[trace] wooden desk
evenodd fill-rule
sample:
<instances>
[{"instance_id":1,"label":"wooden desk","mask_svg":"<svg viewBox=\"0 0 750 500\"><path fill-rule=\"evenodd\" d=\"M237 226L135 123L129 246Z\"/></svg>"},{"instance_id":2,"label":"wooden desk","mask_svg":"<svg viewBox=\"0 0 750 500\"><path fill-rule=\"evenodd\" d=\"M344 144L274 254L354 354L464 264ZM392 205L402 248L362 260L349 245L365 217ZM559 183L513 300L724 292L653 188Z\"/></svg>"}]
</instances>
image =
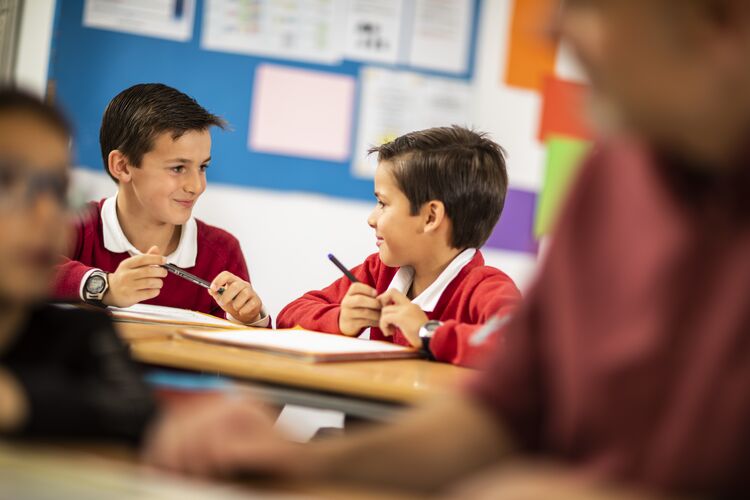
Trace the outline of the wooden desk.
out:
<instances>
[{"instance_id":1,"label":"wooden desk","mask_svg":"<svg viewBox=\"0 0 750 500\"><path fill-rule=\"evenodd\" d=\"M138 464L135 450L109 444L57 443L53 444L0 442L0 497L5 498L42 500L59 499L91 500L104 498L116 500L146 499L179 500L187 498L197 500L237 500L257 498L283 500L319 498L331 499L398 500L425 498L401 492L380 491L336 485L307 483L291 483L283 481L211 481L187 478L157 471Z\"/></svg>"},{"instance_id":2,"label":"wooden desk","mask_svg":"<svg viewBox=\"0 0 750 500\"><path fill-rule=\"evenodd\" d=\"M345 410L336 406L345 403L347 413L363 413L372 418L373 407L361 407L374 402L384 404L388 407L415 403L440 394L463 383L473 371L447 364L420 360L399 360L327 363L311 364L288 357L233 347L199 342L177 337L175 327L155 327L131 324L118 324L123 336L130 339L131 350L136 360L151 365L217 374L262 383L264 388L276 388L275 395L281 395L282 402ZM312 400L305 400L304 395L313 395ZM356 408L351 404L360 404L360 409Z\"/></svg>"}]
</instances>

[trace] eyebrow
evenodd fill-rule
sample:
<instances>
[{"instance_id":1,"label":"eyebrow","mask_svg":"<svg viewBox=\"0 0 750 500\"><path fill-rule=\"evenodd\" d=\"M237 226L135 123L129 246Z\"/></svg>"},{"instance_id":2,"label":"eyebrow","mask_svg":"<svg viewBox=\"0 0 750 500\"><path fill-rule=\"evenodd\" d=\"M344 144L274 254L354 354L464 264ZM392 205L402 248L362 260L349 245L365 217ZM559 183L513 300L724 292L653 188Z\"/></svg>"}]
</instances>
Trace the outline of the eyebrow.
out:
<instances>
[{"instance_id":1,"label":"eyebrow","mask_svg":"<svg viewBox=\"0 0 750 500\"><path fill-rule=\"evenodd\" d=\"M193 163L192 160L185 158L175 158L167 160L167 163L189 163L187 164ZM209 155L209 157L201 162L202 165L211 161L211 157Z\"/></svg>"}]
</instances>

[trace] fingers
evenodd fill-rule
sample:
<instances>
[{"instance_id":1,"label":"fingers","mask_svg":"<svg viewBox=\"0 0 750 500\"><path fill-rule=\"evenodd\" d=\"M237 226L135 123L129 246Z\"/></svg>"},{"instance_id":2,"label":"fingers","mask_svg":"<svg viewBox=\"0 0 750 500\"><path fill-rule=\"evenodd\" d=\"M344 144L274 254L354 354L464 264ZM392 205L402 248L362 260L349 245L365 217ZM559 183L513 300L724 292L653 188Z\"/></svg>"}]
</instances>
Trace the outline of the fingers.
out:
<instances>
[{"instance_id":1,"label":"fingers","mask_svg":"<svg viewBox=\"0 0 750 500\"><path fill-rule=\"evenodd\" d=\"M162 267L156 266L146 266L128 270L123 272L123 275L132 281L142 280L157 279L162 280L168 275L168 271Z\"/></svg>"},{"instance_id":2,"label":"fingers","mask_svg":"<svg viewBox=\"0 0 750 500\"><path fill-rule=\"evenodd\" d=\"M250 323L256 320L262 309L262 302L252 287L250 283L227 271L223 271L218 275L214 279L208 291L220 307L235 319L243 323ZM218 288L224 288L222 294L218 293Z\"/></svg>"},{"instance_id":3,"label":"fingers","mask_svg":"<svg viewBox=\"0 0 750 500\"><path fill-rule=\"evenodd\" d=\"M357 321L361 321L365 322L369 326L377 326L379 321L380 321L381 315L379 311L375 311L371 309L359 308L351 309L348 314L349 319Z\"/></svg>"},{"instance_id":4,"label":"fingers","mask_svg":"<svg viewBox=\"0 0 750 500\"><path fill-rule=\"evenodd\" d=\"M406 339L412 347L418 347L422 344L419 335L419 329L430 319L419 306L409 302L408 304L402 305L392 305L384 306L381 312L379 327L385 336L392 336L397 329Z\"/></svg>"},{"instance_id":5,"label":"fingers","mask_svg":"<svg viewBox=\"0 0 750 500\"><path fill-rule=\"evenodd\" d=\"M256 319L263 309L263 305L260 300L257 296L252 299L239 310L237 312L239 315L239 317L246 318L251 318Z\"/></svg>"},{"instance_id":6,"label":"fingers","mask_svg":"<svg viewBox=\"0 0 750 500\"><path fill-rule=\"evenodd\" d=\"M135 289L139 291L144 290L148 290L161 289L163 286L163 280L155 278L146 278L144 279L138 279L134 281Z\"/></svg>"},{"instance_id":7,"label":"fingers","mask_svg":"<svg viewBox=\"0 0 750 500\"><path fill-rule=\"evenodd\" d=\"M272 429L272 420L261 408L249 401L236 401L225 399L212 399L198 404L190 404L182 408L168 411L148 436L143 459L152 465L168 469L202 475L228 474L237 470L244 461L252 465L255 454L260 459L264 458L259 451L266 442L269 448L277 448L282 442Z\"/></svg>"},{"instance_id":8,"label":"fingers","mask_svg":"<svg viewBox=\"0 0 750 500\"><path fill-rule=\"evenodd\" d=\"M223 286L226 289L228 285L238 280L243 282L240 278L228 271L223 271L217 275L211 283L210 288L211 290L216 291Z\"/></svg>"},{"instance_id":9,"label":"fingers","mask_svg":"<svg viewBox=\"0 0 750 500\"><path fill-rule=\"evenodd\" d=\"M354 295L347 295L342 301L342 307L357 308L369 309L377 311L381 310L381 302L375 298L367 295L359 294Z\"/></svg>"},{"instance_id":10,"label":"fingers","mask_svg":"<svg viewBox=\"0 0 750 500\"><path fill-rule=\"evenodd\" d=\"M390 289L385 292L379 296L377 298L383 307L389 305L393 304L400 305L411 303L411 302L407 296L401 292L395 289Z\"/></svg>"},{"instance_id":11,"label":"fingers","mask_svg":"<svg viewBox=\"0 0 750 500\"><path fill-rule=\"evenodd\" d=\"M347 295L361 295L368 296L373 298L377 298L377 291L373 288L363 283L353 283L347 291Z\"/></svg>"},{"instance_id":12,"label":"fingers","mask_svg":"<svg viewBox=\"0 0 750 500\"><path fill-rule=\"evenodd\" d=\"M223 293L221 294L216 293L214 297L217 303L223 308L229 305L230 307L233 300L245 289L250 287L249 283L239 280L223 285L225 289Z\"/></svg>"},{"instance_id":13,"label":"fingers","mask_svg":"<svg viewBox=\"0 0 750 500\"><path fill-rule=\"evenodd\" d=\"M133 269L145 266L158 266L166 263L166 257L156 254L143 254L141 255L137 255L124 260L119 267L125 269Z\"/></svg>"},{"instance_id":14,"label":"fingers","mask_svg":"<svg viewBox=\"0 0 750 500\"><path fill-rule=\"evenodd\" d=\"M381 312L378 325L384 336L389 337L393 336L397 327L396 328L395 322L398 316L397 311L393 306L386 306Z\"/></svg>"}]
</instances>

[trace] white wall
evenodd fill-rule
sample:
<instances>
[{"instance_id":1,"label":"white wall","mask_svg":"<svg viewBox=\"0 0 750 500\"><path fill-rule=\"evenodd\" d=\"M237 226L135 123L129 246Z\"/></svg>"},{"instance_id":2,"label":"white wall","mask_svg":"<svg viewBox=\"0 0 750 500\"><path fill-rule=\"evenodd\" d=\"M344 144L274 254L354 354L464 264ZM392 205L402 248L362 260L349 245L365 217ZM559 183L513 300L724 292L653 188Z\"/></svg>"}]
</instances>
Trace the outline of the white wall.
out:
<instances>
[{"instance_id":1,"label":"white wall","mask_svg":"<svg viewBox=\"0 0 750 500\"><path fill-rule=\"evenodd\" d=\"M15 80L16 84L43 97L46 90L48 68L56 0L25 0L23 4L15 71Z\"/></svg>"}]
</instances>

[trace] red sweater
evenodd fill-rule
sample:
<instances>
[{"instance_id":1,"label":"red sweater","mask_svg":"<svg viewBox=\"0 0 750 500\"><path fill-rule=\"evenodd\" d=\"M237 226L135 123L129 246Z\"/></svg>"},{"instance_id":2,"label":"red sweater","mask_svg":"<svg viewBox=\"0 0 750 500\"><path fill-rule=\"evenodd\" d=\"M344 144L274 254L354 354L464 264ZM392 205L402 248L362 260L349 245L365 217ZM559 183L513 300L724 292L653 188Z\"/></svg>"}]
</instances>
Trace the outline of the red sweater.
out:
<instances>
[{"instance_id":1,"label":"red sweater","mask_svg":"<svg viewBox=\"0 0 750 500\"><path fill-rule=\"evenodd\" d=\"M108 250L104 247L101 213L103 201L89 203L90 210L76 220L73 243L69 258L65 257L63 262L58 268L58 273L53 286L53 298L60 300L80 300L80 289L81 281L86 272L93 268L97 268L109 273L114 272L122 261L131 256L127 252L115 253ZM225 231L197 220L197 256L195 266L185 270L211 282L220 272L226 270L245 280L249 281L247 266L237 238ZM166 276L160 295L142 303L181 308L207 313L224 319L225 313L204 288L189 282L170 273Z\"/></svg>"},{"instance_id":2,"label":"red sweater","mask_svg":"<svg viewBox=\"0 0 750 500\"><path fill-rule=\"evenodd\" d=\"M477 251L473 258L450 283L441 295L434 310L426 313L430 319L445 322L435 332L430 344L430 349L437 360L460 365L476 365L489 346L496 344L496 338L474 347L469 342L472 333L495 314L505 315L512 312L521 299L520 292L510 277L499 270L485 265L481 252ZM285 307L278 315L277 328L291 328L297 326L316 331L340 334L339 323L340 305L351 283L343 277L321 291L310 291ZM377 253L368 257L364 263L351 271L358 280L374 288L380 294L386 291L399 268L384 266ZM370 339L390 341L402 345L411 345L401 332L397 331L393 337L385 337L379 328L371 328Z\"/></svg>"}]
</instances>

